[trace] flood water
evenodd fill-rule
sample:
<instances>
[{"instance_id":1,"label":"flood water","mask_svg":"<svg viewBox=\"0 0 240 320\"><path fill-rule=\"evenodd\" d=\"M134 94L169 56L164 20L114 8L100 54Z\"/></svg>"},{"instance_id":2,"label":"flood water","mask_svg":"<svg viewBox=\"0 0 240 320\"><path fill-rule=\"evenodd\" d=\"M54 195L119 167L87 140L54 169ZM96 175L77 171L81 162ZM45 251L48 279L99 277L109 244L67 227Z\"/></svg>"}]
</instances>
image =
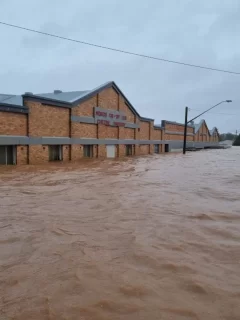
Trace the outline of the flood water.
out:
<instances>
[{"instance_id":1,"label":"flood water","mask_svg":"<svg viewBox=\"0 0 240 320\"><path fill-rule=\"evenodd\" d=\"M116 320L120 319L133 320L196 320L240 320L240 147L231 149L193 152L186 155L176 154L157 155L125 160L107 161L92 161L76 164L0 168L0 320L7 320Z\"/></svg>"}]
</instances>

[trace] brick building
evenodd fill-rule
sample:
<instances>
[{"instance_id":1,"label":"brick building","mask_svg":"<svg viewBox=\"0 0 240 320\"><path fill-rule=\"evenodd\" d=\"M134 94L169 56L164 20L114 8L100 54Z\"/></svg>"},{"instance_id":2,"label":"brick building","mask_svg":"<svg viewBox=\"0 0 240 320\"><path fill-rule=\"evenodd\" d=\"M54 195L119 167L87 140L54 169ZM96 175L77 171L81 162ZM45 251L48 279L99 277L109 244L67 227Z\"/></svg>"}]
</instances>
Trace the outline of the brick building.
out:
<instances>
[{"instance_id":1,"label":"brick building","mask_svg":"<svg viewBox=\"0 0 240 320\"><path fill-rule=\"evenodd\" d=\"M27 92L21 96L0 94L0 164L35 164L58 160L63 161L76 161L85 157L108 158L121 157L131 155L142 155L172 151L182 147L184 124L164 120L161 125L155 125L153 119L141 116L114 82L109 82L97 88L89 91L63 92L59 90L45 94L35 94ZM218 133L216 128L210 133L204 120L198 128L194 126L188 126L187 135L188 146L194 143L203 143L207 145L218 142ZM211 138L214 133L214 139Z\"/></svg>"}]
</instances>

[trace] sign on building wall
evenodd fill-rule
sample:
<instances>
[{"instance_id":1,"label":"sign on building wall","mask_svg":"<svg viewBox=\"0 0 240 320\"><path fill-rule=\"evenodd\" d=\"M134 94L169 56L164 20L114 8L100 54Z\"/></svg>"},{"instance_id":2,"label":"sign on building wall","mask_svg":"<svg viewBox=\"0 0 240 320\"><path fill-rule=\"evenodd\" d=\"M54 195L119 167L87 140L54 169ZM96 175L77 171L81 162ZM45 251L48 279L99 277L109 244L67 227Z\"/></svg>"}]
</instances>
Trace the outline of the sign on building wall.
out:
<instances>
[{"instance_id":1,"label":"sign on building wall","mask_svg":"<svg viewBox=\"0 0 240 320\"><path fill-rule=\"evenodd\" d=\"M110 126L125 127L127 118L125 114L121 111L120 111L105 109L99 107L95 107L94 110L95 123Z\"/></svg>"}]
</instances>

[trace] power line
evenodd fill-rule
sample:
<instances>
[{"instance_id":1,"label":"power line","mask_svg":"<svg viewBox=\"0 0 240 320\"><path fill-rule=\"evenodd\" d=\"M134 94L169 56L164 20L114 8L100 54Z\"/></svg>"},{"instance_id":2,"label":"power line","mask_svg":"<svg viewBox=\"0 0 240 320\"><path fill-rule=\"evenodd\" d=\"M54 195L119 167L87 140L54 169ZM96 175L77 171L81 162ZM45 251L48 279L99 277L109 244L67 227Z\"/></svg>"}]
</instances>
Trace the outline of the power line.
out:
<instances>
[{"instance_id":1,"label":"power line","mask_svg":"<svg viewBox=\"0 0 240 320\"><path fill-rule=\"evenodd\" d=\"M204 66L187 63L156 57L138 53L128 51L119 49L96 44L87 42L86 41L78 40L49 33L20 26L0 21L0 24L11 27L31 32L43 35L60 39L68 41L82 44L107 50L118 52L130 55L132 55L144 58L156 60L169 63L177 64L185 66L197 68L214 71L232 74L239 75L240 75L240 72L231 71L227 70L220 69Z\"/></svg>"}]
</instances>

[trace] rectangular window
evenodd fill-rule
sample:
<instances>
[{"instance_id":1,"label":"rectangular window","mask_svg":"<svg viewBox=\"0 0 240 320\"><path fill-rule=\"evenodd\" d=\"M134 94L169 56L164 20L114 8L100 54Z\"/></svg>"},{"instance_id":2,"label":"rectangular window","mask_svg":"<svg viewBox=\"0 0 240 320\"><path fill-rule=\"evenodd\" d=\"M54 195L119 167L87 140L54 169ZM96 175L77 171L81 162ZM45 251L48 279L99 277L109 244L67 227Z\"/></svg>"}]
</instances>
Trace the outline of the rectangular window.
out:
<instances>
[{"instance_id":1,"label":"rectangular window","mask_svg":"<svg viewBox=\"0 0 240 320\"><path fill-rule=\"evenodd\" d=\"M49 161L62 161L62 146L60 145L49 145Z\"/></svg>"},{"instance_id":2,"label":"rectangular window","mask_svg":"<svg viewBox=\"0 0 240 320\"><path fill-rule=\"evenodd\" d=\"M91 158L93 157L93 145L84 145L83 147L83 151L84 157Z\"/></svg>"},{"instance_id":3,"label":"rectangular window","mask_svg":"<svg viewBox=\"0 0 240 320\"><path fill-rule=\"evenodd\" d=\"M154 146L154 153L159 153L159 146L160 145L156 144Z\"/></svg>"},{"instance_id":4,"label":"rectangular window","mask_svg":"<svg viewBox=\"0 0 240 320\"><path fill-rule=\"evenodd\" d=\"M126 145L126 156L131 156L133 154L132 145Z\"/></svg>"}]
</instances>

